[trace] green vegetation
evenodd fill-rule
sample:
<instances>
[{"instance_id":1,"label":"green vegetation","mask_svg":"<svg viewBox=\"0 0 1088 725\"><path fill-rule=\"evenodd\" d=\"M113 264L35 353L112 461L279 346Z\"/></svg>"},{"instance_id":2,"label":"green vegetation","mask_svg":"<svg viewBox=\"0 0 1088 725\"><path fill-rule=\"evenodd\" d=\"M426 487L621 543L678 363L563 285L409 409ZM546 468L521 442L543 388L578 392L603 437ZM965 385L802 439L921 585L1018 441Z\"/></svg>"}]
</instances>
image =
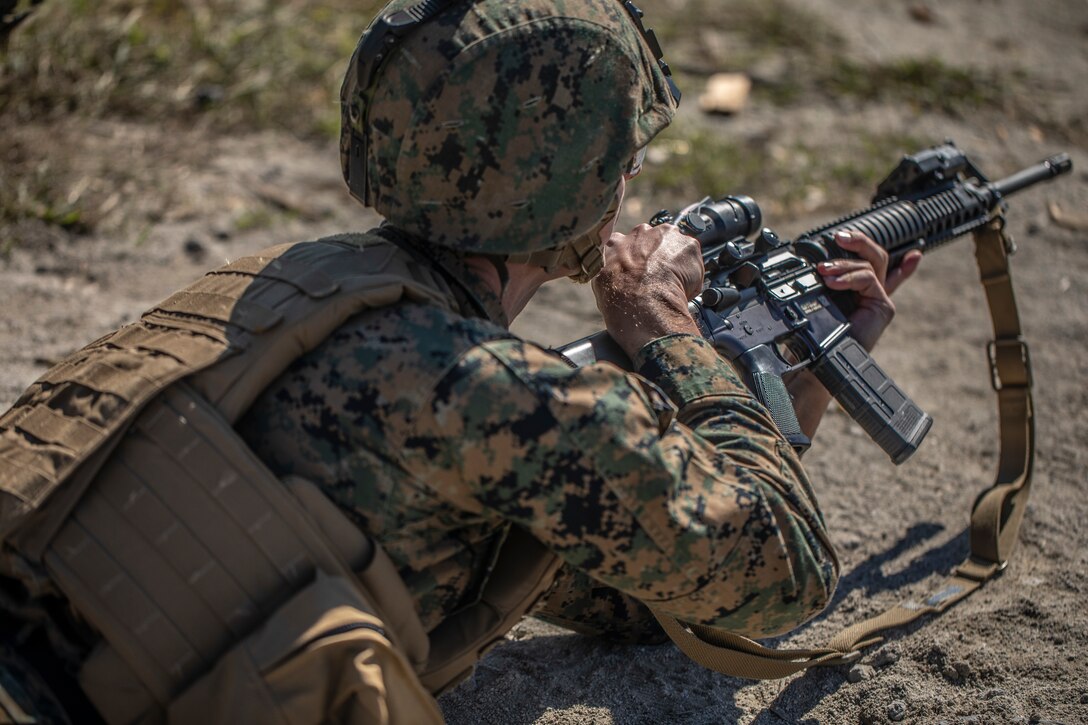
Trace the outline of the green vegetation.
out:
<instances>
[{"instance_id":1,"label":"green vegetation","mask_svg":"<svg viewBox=\"0 0 1088 725\"><path fill-rule=\"evenodd\" d=\"M240 232L258 229L264 229L272 227L276 220L276 216L270 209L263 207L259 207L244 211L235 218L234 223L235 229Z\"/></svg>"},{"instance_id":2,"label":"green vegetation","mask_svg":"<svg viewBox=\"0 0 1088 725\"><path fill-rule=\"evenodd\" d=\"M726 134L719 135L702 128L692 128L680 122L676 122L662 133L653 143L642 176L632 190L651 188L656 193L674 194L679 198L692 198L700 194L715 194L739 192L765 185L766 150L730 140Z\"/></svg>"},{"instance_id":3,"label":"green vegetation","mask_svg":"<svg viewBox=\"0 0 1088 725\"><path fill-rule=\"evenodd\" d=\"M0 48L0 127L13 130L0 135L0 227L22 219L35 219L76 232L87 232L96 225L97 205L84 210L68 160L80 150L70 144L50 143L50 128L61 129L60 138L76 137L87 119L103 118L171 128L197 123L214 133L277 128L305 138L334 139L339 133L338 91L345 65L362 31L383 2L372 0L146 0L48 0L10 36L6 51ZM124 161L104 158L99 171L117 188L129 172ZM242 215L240 226L267 224L257 215Z\"/></svg>"},{"instance_id":4,"label":"green vegetation","mask_svg":"<svg viewBox=\"0 0 1088 725\"><path fill-rule=\"evenodd\" d=\"M62 198L62 192L54 182L54 171L49 162L45 161L30 168L28 172L17 174L6 173L0 176L0 223L17 221L21 219L32 218L79 233L87 231L90 226L76 194L70 198Z\"/></svg>"},{"instance_id":5,"label":"green vegetation","mask_svg":"<svg viewBox=\"0 0 1088 725\"><path fill-rule=\"evenodd\" d=\"M18 28L0 57L0 126L13 132L0 134L0 226L28 217L77 232L91 230L102 216L101 191L75 192L81 181L68 171L74 144L86 119L103 118L171 128L195 123L212 134L272 128L319 140L333 140L339 133L338 91L345 61L382 0L49 0ZM1036 118L1016 91L1028 84L1025 77L1002 78L943 64L934 58L865 65L844 55L842 37L835 27L795 0L687 0L678 10L646 8L690 103L709 72L749 69L755 77L754 103L784 107L844 98L853 103L888 102L919 110L958 115L982 108L1000 108L1022 118ZM678 203L702 193L740 192L780 201L782 211L813 208L821 200L868 191L904 151L922 148L927 142L890 135L870 135L837 140L834 149L804 141L787 145L737 139L706 123L674 125L657 141L645 176L632 193L650 188ZM78 173L108 179L104 186L115 190L130 171L122 159L104 159L99 168ZM267 226L276 212L259 208L241 213L234 222L240 230Z\"/></svg>"},{"instance_id":6,"label":"green vegetation","mask_svg":"<svg viewBox=\"0 0 1088 725\"><path fill-rule=\"evenodd\" d=\"M669 59L687 88L699 87L699 77L723 70L755 71L755 99L778 106L791 106L810 101L817 95L870 102L879 101L903 103L923 111L936 111L956 116L982 108L1007 109L1028 80L1023 73L996 74L946 65L936 58L900 59L884 63L859 62L845 54L843 36L833 25L799 3L788 0L689 0L685 12L664 17L658 28ZM769 65L774 72L760 72Z\"/></svg>"},{"instance_id":7,"label":"green vegetation","mask_svg":"<svg viewBox=\"0 0 1088 725\"><path fill-rule=\"evenodd\" d=\"M960 115L963 111L985 107L1004 108L1010 96L1010 86L1024 78L1020 76L999 79L992 75L949 66L935 58L898 60L890 63L863 65L840 58L836 59L829 71L814 78L817 87L834 95L854 97L864 101L883 100L907 102L922 110L943 112L955 116Z\"/></svg>"},{"instance_id":8,"label":"green vegetation","mask_svg":"<svg viewBox=\"0 0 1088 725\"><path fill-rule=\"evenodd\" d=\"M842 137L833 148L801 141L786 146L741 141L705 125L677 122L654 140L643 175L630 189L635 195L653 192L655 208L686 203L708 194L715 196L734 193L751 195L767 210L786 217L831 206L841 207L850 203L862 203L903 154L918 150L934 143L937 139L922 139L902 134L869 133Z\"/></svg>"},{"instance_id":9,"label":"green vegetation","mask_svg":"<svg viewBox=\"0 0 1088 725\"><path fill-rule=\"evenodd\" d=\"M46 3L14 34L6 54L0 55L0 116L5 123L39 121L44 118L109 115L160 122L200 120L220 129L277 127L305 136L327 136L338 124L337 94L345 60L380 2L333 0L316 3L302 0L53 0Z\"/></svg>"},{"instance_id":10,"label":"green vegetation","mask_svg":"<svg viewBox=\"0 0 1088 725\"><path fill-rule=\"evenodd\" d=\"M669 58L673 49L688 45L708 31L727 33L731 37L728 46L733 52L749 55L755 52L778 51L789 49L811 53L839 42L837 33L812 12L788 0L688 0L683 11L665 13L653 8L649 8L648 22L657 32Z\"/></svg>"}]
</instances>

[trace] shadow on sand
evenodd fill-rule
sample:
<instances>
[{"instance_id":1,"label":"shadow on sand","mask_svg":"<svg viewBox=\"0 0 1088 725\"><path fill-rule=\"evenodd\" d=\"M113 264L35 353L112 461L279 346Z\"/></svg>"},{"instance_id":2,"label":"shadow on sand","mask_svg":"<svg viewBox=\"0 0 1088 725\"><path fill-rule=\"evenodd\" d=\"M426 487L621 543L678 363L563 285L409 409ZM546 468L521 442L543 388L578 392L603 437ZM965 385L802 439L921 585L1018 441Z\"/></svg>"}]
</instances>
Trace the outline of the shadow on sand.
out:
<instances>
[{"instance_id":1,"label":"shadow on sand","mask_svg":"<svg viewBox=\"0 0 1088 725\"><path fill-rule=\"evenodd\" d=\"M440 700L445 716L450 725L470 724L552 722L550 713L566 711L564 717L576 716L578 722L647 723L735 723L752 708L737 705L736 694L752 685L751 681L722 676L699 667L671 646L636 646L611 644L578 635L558 635L503 642L479 664L472 677ZM841 579L829 612L856 590L868 596L912 585L937 572L947 572L960 561L967 547L967 531L919 555L900 571L885 575L883 568L914 547L922 546L945 530L935 522L912 525L890 548L861 562ZM843 668L817 668L790 681L752 722L756 725L779 725L784 722L810 724L818 721L804 718L822 699L838 690L845 681ZM823 616L797 630L802 632L822 620Z\"/></svg>"}]
</instances>

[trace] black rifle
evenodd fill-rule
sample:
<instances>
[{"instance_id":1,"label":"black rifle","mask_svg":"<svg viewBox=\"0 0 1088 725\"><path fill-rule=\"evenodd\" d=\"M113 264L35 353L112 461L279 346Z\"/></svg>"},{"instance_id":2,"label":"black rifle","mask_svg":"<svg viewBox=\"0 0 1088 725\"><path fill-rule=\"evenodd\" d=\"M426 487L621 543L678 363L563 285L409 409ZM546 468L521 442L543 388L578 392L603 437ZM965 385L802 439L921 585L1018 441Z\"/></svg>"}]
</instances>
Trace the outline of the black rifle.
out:
<instances>
[{"instance_id":1,"label":"black rifle","mask_svg":"<svg viewBox=\"0 0 1088 725\"><path fill-rule=\"evenodd\" d=\"M706 272L703 292L690 303L690 310L705 337L738 366L754 395L767 407L783 435L798 449L805 449L811 441L802 433L782 377L807 366L842 406L898 465L916 450L933 422L882 370L863 347L850 336L847 313L852 309L852 296L826 288L815 268L816 262L852 255L838 247L833 236L842 229L864 232L888 252L893 269L911 249L926 252L985 225L1005 211L1004 198L1028 186L1070 171L1073 166L1067 154L1059 154L997 182L989 182L952 142L905 157L877 189L872 206L805 233L790 243L763 227L759 206L749 197L706 198L674 214L666 211L655 215L650 224L675 223L681 231L701 241ZM604 330L558 349L577 366L605 359L630 368L630 361Z\"/></svg>"}]
</instances>

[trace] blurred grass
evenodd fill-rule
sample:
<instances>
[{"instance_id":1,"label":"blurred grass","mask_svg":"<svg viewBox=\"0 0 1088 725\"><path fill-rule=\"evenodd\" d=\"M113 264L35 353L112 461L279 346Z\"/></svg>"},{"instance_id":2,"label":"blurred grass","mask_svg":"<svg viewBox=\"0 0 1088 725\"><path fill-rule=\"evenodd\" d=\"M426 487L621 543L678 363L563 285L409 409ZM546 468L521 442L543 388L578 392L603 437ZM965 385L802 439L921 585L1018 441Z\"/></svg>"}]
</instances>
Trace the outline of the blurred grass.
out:
<instances>
[{"instance_id":1,"label":"blurred grass","mask_svg":"<svg viewBox=\"0 0 1088 725\"><path fill-rule=\"evenodd\" d=\"M339 136L338 90L344 66L363 28L383 3L379 0L48 0L17 30L6 52L0 51L0 127L12 129L106 118L168 129L195 124L210 135L274 129L326 143ZM1015 105L1016 84L930 59L864 64L842 53L843 39L833 26L795 0L677 0L646 10L691 101L708 74L726 69L750 70L754 78L753 103L785 108L842 99L858 104L889 102L960 117L977 108ZM819 196L870 190L904 152L920 149L927 141L889 134L864 135L836 141L837 147L734 140L720 124L675 124L654 144L660 164L651 162L633 194L652 185L673 204L697 195L741 192L776 200L783 211L793 212L818 206ZM41 142L45 136L0 133L0 224L31 218L74 232L93 230L99 215L72 191L81 181L64 178L73 144ZM126 173L123 160L105 159L101 166L108 188ZM243 228L271 223L259 210L239 221Z\"/></svg>"},{"instance_id":2,"label":"blurred grass","mask_svg":"<svg viewBox=\"0 0 1088 725\"><path fill-rule=\"evenodd\" d=\"M88 117L110 116L163 123L200 120L221 131L278 127L304 137L327 137L339 126L337 94L344 65L365 25L382 3L373 1L324 0L320 3L301 0L49 0L14 34L7 52L0 55L0 117L4 123L38 122L71 116Z\"/></svg>"},{"instance_id":3,"label":"blurred grass","mask_svg":"<svg viewBox=\"0 0 1088 725\"><path fill-rule=\"evenodd\" d=\"M839 97L847 96L864 101L881 101L905 102L917 110L938 111L954 117L963 117L966 113L981 108L1006 109L1017 89L1026 79L1021 73L1010 74L1000 79L993 74L950 66L935 58L917 59L900 59L888 63L864 65L838 57L826 72L815 77L817 87Z\"/></svg>"},{"instance_id":4,"label":"blurred grass","mask_svg":"<svg viewBox=\"0 0 1088 725\"><path fill-rule=\"evenodd\" d=\"M339 136L338 91L345 65L362 31L383 3L378 0L324 0L319 3L295 0L51 0L38 8L11 37L6 51L0 50L0 127L26 131L54 124L108 118L168 129L197 124L211 132L233 133L274 128L300 137L328 141ZM79 150L48 143L48 135L0 133L0 225L30 218L77 233L93 229L96 215L81 209L79 195L72 192L66 159ZM114 181L125 176L124 161L104 159L101 165Z\"/></svg>"},{"instance_id":5,"label":"blurred grass","mask_svg":"<svg viewBox=\"0 0 1088 725\"><path fill-rule=\"evenodd\" d=\"M76 233L87 233L95 225L87 216L76 195L66 190L63 184L57 184L58 174L53 162L46 160L22 166L5 161L4 173L0 177L0 224L13 222L29 218ZM12 247L14 242L6 238L3 242L3 257Z\"/></svg>"},{"instance_id":6,"label":"blurred grass","mask_svg":"<svg viewBox=\"0 0 1088 725\"><path fill-rule=\"evenodd\" d=\"M335 138L339 128L338 89L344 65L360 33L382 3L376 0L97 0L49 0L16 33L6 54L0 52L0 118L8 122L39 121L68 116L95 117L106 115L161 122L198 120L218 130L280 128L304 137ZM1009 82L931 60L903 60L874 65L850 60L841 52L842 38L830 24L791 0L687 0L678 11L654 13L651 17L680 76L697 78L722 69L747 69L779 59L777 73L756 75L756 96L781 105L801 103L814 93L865 100L905 101L921 108L955 114L973 108L1008 104Z\"/></svg>"},{"instance_id":7,"label":"blurred grass","mask_svg":"<svg viewBox=\"0 0 1088 725\"><path fill-rule=\"evenodd\" d=\"M749 195L777 217L792 217L825 209L831 206L841 207L847 198L861 204L905 154L918 151L939 141L909 134L872 132L846 135L832 144L798 141L786 144L770 141L738 140L724 129L678 120L652 143L641 178L631 186L632 194L641 198L652 191L654 209L683 205L708 195L717 197L737 193Z\"/></svg>"}]
</instances>

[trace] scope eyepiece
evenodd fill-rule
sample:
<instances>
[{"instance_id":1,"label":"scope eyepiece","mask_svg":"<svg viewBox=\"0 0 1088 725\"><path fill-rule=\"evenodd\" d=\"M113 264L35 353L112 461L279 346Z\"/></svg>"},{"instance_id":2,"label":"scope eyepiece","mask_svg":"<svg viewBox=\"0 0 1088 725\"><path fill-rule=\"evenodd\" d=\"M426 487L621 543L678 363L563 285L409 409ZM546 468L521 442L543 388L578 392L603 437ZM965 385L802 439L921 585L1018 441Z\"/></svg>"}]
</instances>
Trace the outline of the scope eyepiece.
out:
<instances>
[{"instance_id":1,"label":"scope eyepiece","mask_svg":"<svg viewBox=\"0 0 1088 725\"><path fill-rule=\"evenodd\" d=\"M724 196L715 201L705 200L694 206L680 212L680 218L689 229L684 233L690 233L706 246L728 242L732 239L746 237L757 232L763 228L763 214L751 196Z\"/></svg>"}]
</instances>

